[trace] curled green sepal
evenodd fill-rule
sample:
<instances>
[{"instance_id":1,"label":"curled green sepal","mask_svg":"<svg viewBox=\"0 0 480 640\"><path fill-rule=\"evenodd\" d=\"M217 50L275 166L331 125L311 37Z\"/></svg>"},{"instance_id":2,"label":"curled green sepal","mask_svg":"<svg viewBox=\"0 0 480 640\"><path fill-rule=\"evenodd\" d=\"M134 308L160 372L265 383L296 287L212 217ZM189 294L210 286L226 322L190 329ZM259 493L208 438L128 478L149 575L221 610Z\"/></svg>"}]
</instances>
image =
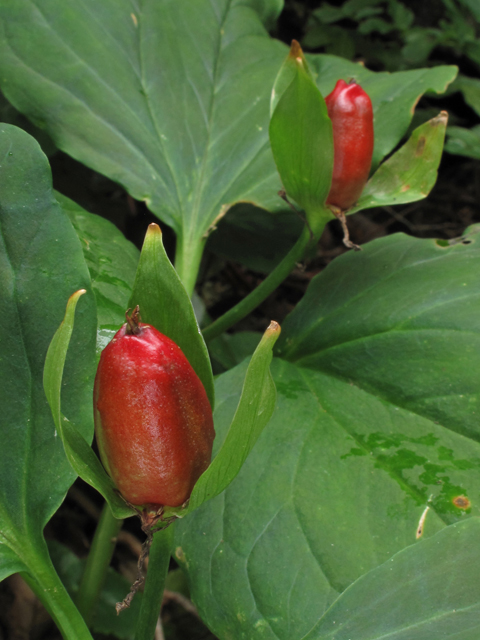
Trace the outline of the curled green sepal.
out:
<instances>
[{"instance_id":1,"label":"curled green sepal","mask_svg":"<svg viewBox=\"0 0 480 640\"><path fill-rule=\"evenodd\" d=\"M429 194L435 183L442 154L448 117L447 112L442 111L439 115L416 128L412 133L408 141L395 153L381 165L367 183L358 202L348 213L352 213L368 208L413 202L424 198Z\"/></svg>"},{"instance_id":2,"label":"curled green sepal","mask_svg":"<svg viewBox=\"0 0 480 640\"><path fill-rule=\"evenodd\" d=\"M272 321L264 334L251 359L247 369L240 399L234 416L225 440L217 455L195 485L188 504L183 508L165 508L164 519L173 516L183 517L205 502L221 493L235 478L273 413L276 402L276 389L270 371L273 347L280 334L280 325Z\"/></svg>"},{"instance_id":3,"label":"curled green sepal","mask_svg":"<svg viewBox=\"0 0 480 640\"><path fill-rule=\"evenodd\" d=\"M49 346L45 362L43 379L44 389L52 414L56 429L62 441L69 462L74 470L81 478L100 492L106 500L116 518L125 518L136 514L118 494L113 483L90 446L73 424L61 414L61 389L64 366L67 352L73 330L75 310L78 300L86 292L83 288L73 294L68 301L64 319L57 330Z\"/></svg>"},{"instance_id":4,"label":"curled green sepal","mask_svg":"<svg viewBox=\"0 0 480 640\"><path fill-rule=\"evenodd\" d=\"M168 257L163 246L161 229L157 224L151 223L147 231L138 266L133 291L128 305L133 308L139 304L141 321L150 324L163 334L170 338L180 347L204 386L212 408L214 404L214 386L212 370L207 348L197 322L191 301L182 283Z\"/></svg>"},{"instance_id":5,"label":"curled green sepal","mask_svg":"<svg viewBox=\"0 0 480 640\"><path fill-rule=\"evenodd\" d=\"M319 235L327 220L333 217L329 210L324 207L331 185L334 153L332 125L327 110L326 104L309 71L298 43L291 51L280 72L273 94L276 101L278 92L283 89L283 95L279 98L270 121L269 133L273 156L287 196L292 199L305 211L308 222L315 236ZM284 86L291 76L291 81L284 90Z\"/></svg>"}]
</instances>

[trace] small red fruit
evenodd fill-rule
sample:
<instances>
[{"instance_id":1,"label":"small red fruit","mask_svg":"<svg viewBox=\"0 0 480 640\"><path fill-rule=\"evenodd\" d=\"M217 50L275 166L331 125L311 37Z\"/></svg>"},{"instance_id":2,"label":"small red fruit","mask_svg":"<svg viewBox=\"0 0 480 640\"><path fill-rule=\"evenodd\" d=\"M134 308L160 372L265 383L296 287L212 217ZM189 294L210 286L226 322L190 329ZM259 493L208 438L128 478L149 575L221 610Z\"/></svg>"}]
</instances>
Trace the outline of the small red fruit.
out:
<instances>
[{"instance_id":1,"label":"small red fruit","mask_svg":"<svg viewBox=\"0 0 480 640\"><path fill-rule=\"evenodd\" d=\"M157 510L162 506L179 506L188 499L197 480L210 464L213 441L215 436L211 407L203 386L181 349L170 339L150 325L139 323L138 306L102 353L95 380L94 395L95 431L101 460L123 497L131 504Z\"/></svg>"},{"instance_id":2,"label":"small red fruit","mask_svg":"<svg viewBox=\"0 0 480 640\"><path fill-rule=\"evenodd\" d=\"M332 122L334 147L334 163L332 184L326 202L343 211L347 210L355 204L362 192L370 171L374 145L373 112L370 98L362 88L352 80L348 85L344 80L338 80L334 89L325 99L329 116Z\"/></svg>"}]
</instances>

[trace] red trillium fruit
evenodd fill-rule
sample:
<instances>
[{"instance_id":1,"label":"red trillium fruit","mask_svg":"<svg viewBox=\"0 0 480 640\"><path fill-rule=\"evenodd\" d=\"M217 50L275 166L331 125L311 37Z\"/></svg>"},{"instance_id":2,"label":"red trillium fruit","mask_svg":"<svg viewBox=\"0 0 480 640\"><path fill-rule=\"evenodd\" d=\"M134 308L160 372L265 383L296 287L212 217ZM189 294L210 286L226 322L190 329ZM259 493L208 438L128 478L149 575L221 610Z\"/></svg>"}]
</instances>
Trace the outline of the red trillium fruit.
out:
<instances>
[{"instance_id":1,"label":"red trillium fruit","mask_svg":"<svg viewBox=\"0 0 480 640\"><path fill-rule=\"evenodd\" d=\"M211 407L203 385L180 348L170 339L148 324L139 323L138 306L102 353L95 380L94 394L95 431L101 460L122 496L132 505L157 510L164 506L180 506L188 499L197 480L210 464L213 441L215 436Z\"/></svg>"},{"instance_id":2,"label":"red trillium fruit","mask_svg":"<svg viewBox=\"0 0 480 640\"><path fill-rule=\"evenodd\" d=\"M364 90L353 81L347 84L344 80L338 80L334 89L325 99L329 116L333 127L334 159L333 176L331 188L327 198L326 203L343 211L347 210L355 204L360 196L368 177L371 165L374 143L373 114L371 100Z\"/></svg>"}]
</instances>

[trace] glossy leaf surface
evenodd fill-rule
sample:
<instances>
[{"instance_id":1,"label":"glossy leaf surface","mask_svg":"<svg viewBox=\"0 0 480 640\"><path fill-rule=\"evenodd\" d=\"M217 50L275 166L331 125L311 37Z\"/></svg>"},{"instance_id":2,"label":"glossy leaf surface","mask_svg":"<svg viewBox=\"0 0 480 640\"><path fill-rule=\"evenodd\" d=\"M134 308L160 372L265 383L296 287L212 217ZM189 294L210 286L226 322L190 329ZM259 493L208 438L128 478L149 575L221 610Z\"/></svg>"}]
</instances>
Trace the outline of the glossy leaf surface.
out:
<instances>
[{"instance_id":1,"label":"glossy leaf surface","mask_svg":"<svg viewBox=\"0 0 480 640\"><path fill-rule=\"evenodd\" d=\"M270 93L287 51L287 47L268 37L264 24L271 24L282 7L279 0L206 0L177 3L149 0L140 5L121 0L75 2L66 0L59 12L57 1L20 0L0 6L0 78L3 90L12 104L50 134L60 149L123 185L135 199L145 200L153 212L175 229L179 236L178 270L188 291L192 291L206 233L234 202L248 201L271 210L283 210L283 204L277 194L281 186L271 154L268 138ZM389 74L376 74L339 58L318 55L307 58L324 96L331 91L337 79L355 77L372 98L376 119L376 164L395 147L407 129L416 103L425 90L443 91L456 74L456 67L442 67Z\"/></svg>"},{"instance_id":2,"label":"glossy leaf surface","mask_svg":"<svg viewBox=\"0 0 480 640\"><path fill-rule=\"evenodd\" d=\"M446 528L429 540L403 550L388 561L359 580L338 599L314 629L303 640L369 640L383 638L395 640L424 640L432 638L475 640L480 632L480 592L476 569L480 560L479 546L480 538L480 520L476 518Z\"/></svg>"},{"instance_id":3,"label":"glossy leaf surface","mask_svg":"<svg viewBox=\"0 0 480 640\"><path fill-rule=\"evenodd\" d=\"M277 179L268 146L267 128L270 90L285 53L283 45L270 39L261 21L270 22L281 10L278 0L249 1L205 0L183 4L152 0L133 4L126 0L81 3L65 0L59 12L58 3L22 1L1 7L3 89L11 102L50 133L59 147L96 170L123 184L134 198L146 201L150 209L181 234L198 241L226 205L245 199L275 206Z\"/></svg>"},{"instance_id":4,"label":"glossy leaf surface","mask_svg":"<svg viewBox=\"0 0 480 640\"><path fill-rule=\"evenodd\" d=\"M334 261L312 282L303 300L285 322L271 371L277 388L277 409L237 477L222 495L210 501L177 526L176 556L188 573L193 597L208 625L221 637L300 639L312 630L337 597L359 578L415 542L417 535L426 540L449 525L480 513L478 465L480 461L480 435L477 416L480 410L480 324L480 293L476 266L480 258L477 228L473 228L463 242L448 244L396 235L367 244L361 253L348 253ZM243 373L241 366L218 377L216 425L221 442L236 405L238 381ZM463 584L456 573L451 594L463 592ZM468 624L458 617L459 630L470 640ZM372 602L381 595L380 591L371 592Z\"/></svg>"},{"instance_id":5,"label":"glossy leaf surface","mask_svg":"<svg viewBox=\"0 0 480 640\"><path fill-rule=\"evenodd\" d=\"M65 368L62 404L67 412L75 415L82 438L92 441L93 425L90 405L95 367L95 304L79 241L69 221L55 201L48 162L36 141L23 131L10 125L0 125L0 207L1 315L8 320L8 339L2 341L0 364L2 419L2 439L9 447L2 447L0 470L0 555L3 575L19 568L12 558L12 550L36 581L59 626L84 639L89 634L52 568L42 536L44 526L62 502L66 492L76 476L68 462L43 391L43 367L49 343L63 317L66 301L74 291L84 287L89 291L80 310Z\"/></svg>"},{"instance_id":6,"label":"glossy leaf surface","mask_svg":"<svg viewBox=\"0 0 480 640\"><path fill-rule=\"evenodd\" d=\"M68 198L57 192L55 196L63 210L68 216L80 240L84 256L90 275L97 305L97 357L116 332L125 321L125 315L133 287L137 267L140 254L137 248L109 221L97 215L90 213Z\"/></svg>"}]
</instances>

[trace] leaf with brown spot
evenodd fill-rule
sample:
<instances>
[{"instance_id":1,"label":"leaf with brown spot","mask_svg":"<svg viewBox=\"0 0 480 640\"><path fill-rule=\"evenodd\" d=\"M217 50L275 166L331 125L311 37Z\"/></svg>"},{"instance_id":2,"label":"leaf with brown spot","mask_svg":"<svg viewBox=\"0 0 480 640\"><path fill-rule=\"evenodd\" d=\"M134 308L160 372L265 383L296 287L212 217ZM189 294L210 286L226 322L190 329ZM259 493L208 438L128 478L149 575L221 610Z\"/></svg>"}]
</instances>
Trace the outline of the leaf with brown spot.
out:
<instances>
[{"instance_id":1,"label":"leaf with brown spot","mask_svg":"<svg viewBox=\"0 0 480 640\"><path fill-rule=\"evenodd\" d=\"M438 168L442 154L448 115L445 111L414 130L409 140L394 154L382 164L366 185L363 193L357 205L351 209L349 213L378 206L383 206L417 201L427 197L436 182Z\"/></svg>"}]
</instances>

